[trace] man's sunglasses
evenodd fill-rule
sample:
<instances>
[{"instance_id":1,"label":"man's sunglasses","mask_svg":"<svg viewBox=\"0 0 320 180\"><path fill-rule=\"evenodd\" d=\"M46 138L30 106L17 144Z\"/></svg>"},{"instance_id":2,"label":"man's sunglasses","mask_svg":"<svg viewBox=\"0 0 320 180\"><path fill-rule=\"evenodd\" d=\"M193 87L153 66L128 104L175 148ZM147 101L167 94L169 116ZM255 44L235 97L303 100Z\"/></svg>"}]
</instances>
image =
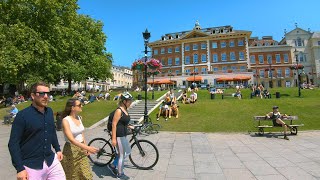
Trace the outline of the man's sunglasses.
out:
<instances>
[{"instance_id":1,"label":"man's sunglasses","mask_svg":"<svg viewBox=\"0 0 320 180\"><path fill-rule=\"evenodd\" d=\"M38 93L39 95L37 96L44 97L45 95L49 96L50 94L50 92L40 92L36 92L36 95Z\"/></svg>"}]
</instances>

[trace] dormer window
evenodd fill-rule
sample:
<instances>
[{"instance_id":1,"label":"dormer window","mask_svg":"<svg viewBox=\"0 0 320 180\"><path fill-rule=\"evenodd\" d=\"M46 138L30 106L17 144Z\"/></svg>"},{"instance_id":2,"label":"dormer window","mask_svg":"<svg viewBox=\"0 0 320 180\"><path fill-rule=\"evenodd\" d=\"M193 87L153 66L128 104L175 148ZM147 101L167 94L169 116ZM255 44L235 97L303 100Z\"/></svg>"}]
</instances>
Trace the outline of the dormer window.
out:
<instances>
[{"instance_id":1,"label":"dormer window","mask_svg":"<svg viewBox=\"0 0 320 180\"><path fill-rule=\"evenodd\" d=\"M178 33L175 37L176 37L177 40L179 37Z\"/></svg>"},{"instance_id":2,"label":"dormer window","mask_svg":"<svg viewBox=\"0 0 320 180\"><path fill-rule=\"evenodd\" d=\"M163 35L162 40L165 41L166 39L165 35L164 37Z\"/></svg>"},{"instance_id":3,"label":"dormer window","mask_svg":"<svg viewBox=\"0 0 320 180\"><path fill-rule=\"evenodd\" d=\"M173 39L172 36L169 36L169 40L172 40Z\"/></svg>"}]
</instances>

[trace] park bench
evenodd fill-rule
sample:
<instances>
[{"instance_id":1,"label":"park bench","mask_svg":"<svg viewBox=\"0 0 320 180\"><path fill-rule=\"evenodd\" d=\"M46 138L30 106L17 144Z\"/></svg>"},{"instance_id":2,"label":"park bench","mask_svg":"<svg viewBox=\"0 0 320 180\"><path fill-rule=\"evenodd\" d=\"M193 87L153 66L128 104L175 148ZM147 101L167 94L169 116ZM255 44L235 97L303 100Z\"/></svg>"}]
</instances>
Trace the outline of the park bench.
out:
<instances>
[{"instance_id":1,"label":"park bench","mask_svg":"<svg viewBox=\"0 0 320 180\"><path fill-rule=\"evenodd\" d=\"M258 121L258 125L255 127L258 128L258 133L259 135L263 135L264 133L264 129L266 128L281 127L282 129L282 126L274 126L272 122L272 119L268 118L265 117L267 116L254 116L254 120L257 121ZM292 135L297 135L298 131L298 127L303 126L305 125L303 124L293 124L293 121L298 120L298 116L288 116L281 118L284 121L290 121L289 125L288 123L286 123L290 128L289 128ZM270 124L271 121L271 126Z\"/></svg>"}]
</instances>

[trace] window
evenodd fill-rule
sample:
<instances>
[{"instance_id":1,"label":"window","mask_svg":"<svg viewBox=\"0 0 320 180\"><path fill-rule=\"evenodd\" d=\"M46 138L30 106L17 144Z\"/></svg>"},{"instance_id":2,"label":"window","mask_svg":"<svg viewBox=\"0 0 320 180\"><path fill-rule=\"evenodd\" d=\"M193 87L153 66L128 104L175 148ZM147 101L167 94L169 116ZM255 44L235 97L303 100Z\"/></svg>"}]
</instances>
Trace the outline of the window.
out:
<instances>
[{"instance_id":1,"label":"window","mask_svg":"<svg viewBox=\"0 0 320 180\"><path fill-rule=\"evenodd\" d=\"M198 44L193 44L193 50L198 50Z\"/></svg>"},{"instance_id":2,"label":"window","mask_svg":"<svg viewBox=\"0 0 320 180\"><path fill-rule=\"evenodd\" d=\"M284 54L283 57L284 55L284 63L288 63L289 61L289 59L288 54Z\"/></svg>"},{"instance_id":3,"label":"window","mask_svg":"<svg viewBox=\"0 0 320 180\"><path fill-rule=\"evenodd\" d=\"M266 72L262 69L260 70L259 71L259 76L262 78L266 77L265 76L264 72Z\"/></svg>"},{"instance_id":4,"label":"window","mask_svg":"<svg viewBox=\"0 0 320 180\"><path fill-rule=\"evenodd\" d=\"M264 64L264 59L263 55L258 55L259 63L260 64Z\"/></svg>"},{"instance_id":5,"label":"window","mask_svg":"<svg viewBox=\"0 0 320 180\"><path fill-rule=\"evenodd\" d=\"M239 54L239 60L244 60L245 59L244 54L244 52L240 51Z\"/></svg>"},{"instance_id":6,"label":"window","mask_svg":"<svg viewBox=\"0 0 320 180\"><path fill-rule=\"evenodd\" d=\"M190 69L187 69L185 70L186 74L190 74Z\"/></svg>"},{"instance_id":7,"label":"window","mask_svg":"<svg viewBox=\"0 0 320 180\"><path fill-rule=\"evenodd\" d=\"M303 54L304 62L307 62L307 58L306 54Z\"/></svg>"},{"instance_id":8,"label":"window","mask_svg":"<svg viewBox=\"0 0 320 180\"><path fill-rule=\"evenodd\" d=\"M276 54L276 63L281 63L281 61L280 54Z\"/></svg>"},{"instance_id":9,"label":"window","mask_svg":"<svg viewBox=\"0 0 320 180\"><path fill-rule=\"evenodd\" d=\"M218 72L219 69L216 67L214 67L213 70L214 72Z\"/></svg>"},{"instance_id":10,"label":"window","mask_svg":"<svg viewBox=\"0 0 320 180\"><path fill-rule=\"evenodd\" d=\"M193 56L193 61L194 63L198 63L198 56L199 55L195 54Z\"/></svg>"},{"instance_id":11,"label":"window","mask_svg":"<svg viewBox=\"0 0 320 180\"><path fill-rule=\"evenodd\" d=\"M168 53L172 53L172 48L168 48Z\"/></svg>"},{"instance_id":12,"label":"window","mask_svg":"<svg viewBox=\"0 0 320 180\"><path fill-rule=\"evenodd\" d=\"M194 68L194 72L198 73L198 68Z\"/></svg>"},{"instance_id":13,"label":"window","mask_svg":"<svg viewBox=\"0 0 320 180\"><path fill-rule=\"evenodd\" d=\"M158 50L156 50L158 49L154 50L154 55L158 55Z\"/></svg>"},{"instance_id":14,"label":"window","mask_svg":"<svg viewBox=\"0 0 320 180\"><path fill-rule=\"evenodd\" d=\"M190 46L188 45L185 46L185 51L190 51Z\"/></svg>"},{"instance_id":15,"label":"window","mask_svg":"<svg viewBox=\"0 0 320 180\"><path fill-rule=\"evenodd\" d=\"M175 70L176 75L177 74L180 74L180 70Z\"/></svg>"},{"instance_id":16,"label":"window","mask_svg":"<svg viewBox=\"0 0 320 180\"><path fill-rule=\"evenodd\" d=\"M287 68L285 70L285 77L289 77L290 75L290 70L291 69Z\"/></svg>"},{"instance_id":17,"label":"window","mask_svg":"<svg viewBox=\"0 0 320 180\"><path fill-rule=\"evenodd\" d=\"M240 66L240 70L241 72L245 72L246 71L246 67L244 66Z\"/></svg>"},{"instance_id":18,"label":"window","mask_svg":"<svg viewBox=\"0 0 320 180\"><path fill-rule=\"evenodd\" d=\"M208 68L201 68L201 73L204 74L206 73L207 69Z\"/></svg>"},{"instance_id":19,"label":"window","mask_svg":"<svg viewBox=\"0 0 320 180\"><path fill-rule=\"evenodd\" d=\"M303 40L299 37L298 37L295 44L297 45L295 46L304 46L304 44Z\"/></svg>"},{"instance_id":20,"label":"window","mask_svg":"<svg viewBox=\"0 0 320 180\"><path fill-rule=\"evenodd\" d=\"M230 48L231 47L234 47L235 45L234 41L232 39L229 43Z\"/></svg>"},{"instance_id":21,"label":"window","mask_svg":"<svg viewBox=\"0 0 320 180\"><path fill-rule=\"evenodd\" d=\"M227 56L226 53L222 53L221 55L221 59L222 61L226 61L227 60Z\"/></svg>"},{"instance_id":22,"label":"window","mask_svg":"<svg viewBox=\"0 0 320 180\"><path fill-rule=\"evenodd\" d=\"M161 54L164 54L165 52L165 48L161 48Z\"/></svg>"},{"instance_id":23,"label":"window","mask_svg":"<svg viewBox=\"0 0 320 180\"><path fill-rule=\"evenodd\" d=\"M165 65L165 60L163 59L162 58L161 62L164 67Z\"/></svg>"},{"instance_id":24,"label":"window","mask_svg":"<svg viewBox=\"0 0 320 180\"><path fill-rule=\"evenodd\" d=\"M190 64L190 56L185 56L185 64Z\"/></svg>"},{"instance_id":25,"label":"window","mask_svg":"<svg viewBox=\"0 0 320 180\"><path fill-rule=\"evenodd\" d=\"M282 77L282 69L277 69L277 77Z\"/></svg>"},{"instance_id":26,"label":"window","mask_svg":"<svg viewBox=\"0 0 320 180\"><path fill-rule=\"evenodd\" d=\"M256 56L252 55L250 57L250 62L251 64L255 64L256 62L255 61L255 57Z\"/></svg>"},{"instance_id":27,"label":"window","mask_svg":"<svg viewBox=\"0 0 320 180\"><path fill-rule=\"evenodd\" d=\"M217 42L212 42L212 48L217 48Z\"/></svg>"},{"instance_id":28,"label":"window","mask_svg":"<svg viewBox=\"0 0 320 180\"><path fill-rule=\"evenodd\" d=\"M175 59L175 65L180 65L180 58L178 57L176 58Z\"/></svg>"},{"instance_id":29,"label":"window","mask_svg":"<svg viewBox=\"0 0 320 180\"><path fill-rule=\"evenodd\" d=\"M232 72L236 72L237 71L237 67L235 66L231 66L231 68Z\"/></svg>"},{"instance_id":30,"label":"window","mask_svg":"<svg viewBox=\"0 0 320 180\"><path fill-rule=\"evenodd\" d=\"M267 57L268 64L272 64L272 55L268 54Z\"/></svg>"},{"instance_id":31,"label":"window","mask_svg":"<svg viewBox=\"0 0 320 180\"><path fill-rule=\"evenodd\" d=\"M176 47L175 48L175 52L180 52L180 47L178 46Z\"/></svg>"},{"instance_id":32,"label":"window","mask_svg":"<svg viewBox=\"0 0 320 180\"><path fill-rule=\"evenodd\" d=\"M213 54L213 62L218 62L218 54Z\"/></svg>"},{"instance_id":33,"label":"window","mask_svg":"<svg viewBox=\"0 0 320 180\"><path fill-rule=\"evenodd\" d=\"M172 64L172 58L168 58L168 65L171 66Z\"/></svg>"},{"instance_id":34,"label":"window","mask_svg":"<svg viewBox=\"0 0 320 180\"><path fill-rule=\"evenodd\" d=\"M206 54L202 54L201 57L201 62L206 62Z\"/></svg>"},{"instance_id":35,"label":"window","mask_svg":"<svg viewBox=\"0 0 320 180\"><path fill-rule=\"evenodd\" d=\"M224 42L221 42L220 46L222 47L220 48L225 48L226 46L226 42L222 41Z\"/></svg>"},{"instance_id":36,"label":"window","mask_svg":"<svg viewBox=\"0 0 320 180\"><path fill-rule=\"evenodd\" d=\"M236 60L235 53L236 52L230 52L230 60Z\"/></svg>"},{"instance_id":37,"label":"window","mask_svg":"<svg viewBox=\"0 0 320 180\"><path fill-rule=\"evenodd\" d=\"M318 45L320 46L320 41L318 41Z\"/></svg>"},{"instance_id":38,"label":"window","mask_svg":"<svg viewBox=\"0 0 320 180\"><path fill-rule=\"evenodd\" d=\"M201 45L201 49L206 49L206 43L202 43Z\"/></svg>"},{"instance_id":39,"label":"window","mask_svg":"<svg viewBox=\"0 0 320 180\"><path fill-rule=\"evenodd\" d=\"M242 40L238 40L238 46L244 46L244 41Z\"/></svg>"},{"instance_id":40,"label":"window","mask_svg":"<svg viewBox=\"0 0 320 180\"><path fill-rule=\"evenodd\" d=\"M227 72L227 67L225 66L223 67L222 68L222 72L225 73Z\"/></svg>"}]
</instances>

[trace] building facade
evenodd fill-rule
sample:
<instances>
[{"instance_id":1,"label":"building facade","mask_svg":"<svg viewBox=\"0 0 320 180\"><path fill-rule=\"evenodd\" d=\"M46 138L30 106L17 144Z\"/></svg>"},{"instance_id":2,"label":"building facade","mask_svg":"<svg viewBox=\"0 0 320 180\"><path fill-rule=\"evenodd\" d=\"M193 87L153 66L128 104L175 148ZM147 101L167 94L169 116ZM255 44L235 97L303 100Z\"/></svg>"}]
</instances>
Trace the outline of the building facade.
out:
<instances>
[{"instance_id":1,"label":"building facade","mask_svg":"<svg viewBox=\"0 0 320 180\"><path fill-rule=\"evenodd\" d=\"M113 78L109 78L105 81L110 84L109 89L122 88L126 88L131 89L133 84L133 73L131 69L127 67L119 66L112 66L112 70Z\"/></svg>"},{"instance_id":2,"label":"building facade","mask_svg":"<svg viewBox=\"0 0 320 180\"><path fill-rule=\"evenodd\" d=\"M155 77L156 80L169 79L174 82L178 86L189 86L194 81L199 83L215 85L228 82L216 81L220 78L225 76L232 77L245 77L248 79L252 79L252 72L248 72L249 64L249 48L248 44L251 33L250 31L234 30L232 26L211 27L202 29L197 21L193 29L194 30L165 34L161 39L148 44L152 51L152 57L161 61L163 66L162 73ZM236 83L234 80L232 83Z\"/></svg>"},{"instance_id":3,"label":"building facade","mask_svg":"<svg viewBox=\"0 0 320 180\"><path fill-rule=\"evenodd\" d=\"M290 87L297 86L297 78L302 82L318 85L320 84L320 33L314 33L302 29L297 26L290 32L285 31L284 38L279 42L273 39L272 36L264 36L260 39L256 37L251 37L251 31L241 30L236 30L231 26L225 26L205 28L201 28L200 24L197 22L192 30L165 34L162 38L148 44L151 49L152 57L161 61L163 65L162 72L154 78L154 82L173 82L176 86L187 87L193 82L218 86L222 84L234 85L239 83L244 85L253 84L262 84L266 87ZM137 71L134 74L134 83L141 84L144 80L141 72ZM296 72L291 68L300 63L304 68L300 71Z\"/></svg>"},{"instance_id":4,"label":"building facade","mask_svg":"<svg viewBox=\"0 0 320 180\"><path fill-rule=\"evenodd\" d=\"M249 41L250 66L253 73L253 80L254 84L261 84L265 87L269 88L274 87L289 87L293 86L293 76L294 72L292 72L291 68L293 61L292 56L293 52L292 51L292 47L288 45L280 45L277 41L273 40L272 36L265 36L260 39L256 37L252 37Z\"/></svg>"}]
</instances>

